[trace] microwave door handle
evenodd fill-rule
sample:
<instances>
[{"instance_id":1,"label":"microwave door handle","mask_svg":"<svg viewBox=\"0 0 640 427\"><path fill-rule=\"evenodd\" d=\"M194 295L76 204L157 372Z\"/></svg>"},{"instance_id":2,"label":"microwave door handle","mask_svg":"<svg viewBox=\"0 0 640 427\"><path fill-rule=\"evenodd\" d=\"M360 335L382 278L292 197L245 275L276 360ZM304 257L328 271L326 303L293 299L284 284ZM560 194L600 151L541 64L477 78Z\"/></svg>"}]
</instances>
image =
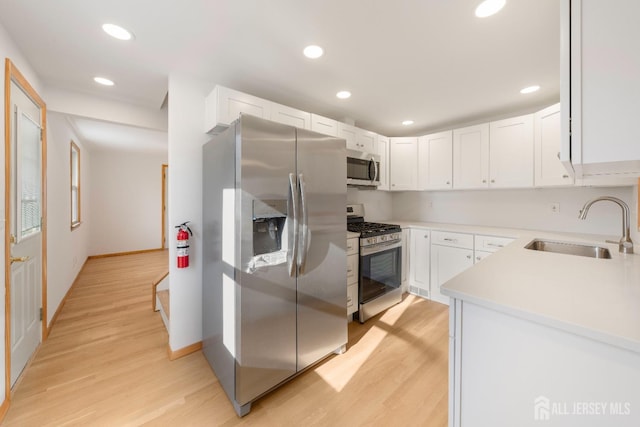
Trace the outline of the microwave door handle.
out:
<instances>
[{"instance_id":1,"label":"microwave door handle","mask_svg":"<svg viewBox=\"0 0 640 427\"><path fill-rule=\"evenodd\" d=\"M301 229L301 236L299 241L298 250L299 262L298 264L299 274L304 274L306 265L309 247L308 212L308 204L306 194L306 186L303 174L299 174L298 177L300 196L301 216L301 221L299 225Z\"/></svg>"},{"instance_id":2,"label":"microwave door handle","mask_svg":"<svg viewBox=\"0 0 640 427\"><path fill-rule=\"evenodd\" d=\"M374 167L374 177L373 182L378 181L378 173L379 173L378 169L378 165L374 158L372 156L372 160Z\"/></svg>"},{"instance_id":3,"label":"microwave door handle","mask_svg":"<svg viewBox=\"0 0 640 427\"><path fill-rule=\"evenodd\" d=\"M298 206L298 192L295 174L291 173L289 175L289 200L291 204L291 216L288 216L288 246L287 255L288 271L290 276L294 277L296 273L296 267L298 243L298 216L297 212Z\"/></svg>"}]
</instances>

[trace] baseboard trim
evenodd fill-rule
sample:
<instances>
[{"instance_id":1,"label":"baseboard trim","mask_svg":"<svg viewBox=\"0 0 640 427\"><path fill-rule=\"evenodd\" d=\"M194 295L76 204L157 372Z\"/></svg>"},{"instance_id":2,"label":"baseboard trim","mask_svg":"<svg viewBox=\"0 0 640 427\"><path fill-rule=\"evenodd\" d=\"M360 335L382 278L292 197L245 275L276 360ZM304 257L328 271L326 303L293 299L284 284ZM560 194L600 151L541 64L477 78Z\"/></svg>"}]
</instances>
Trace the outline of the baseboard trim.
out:
<instances>
[{"instance_id":1,"label":"baseboard trim","mask_svg":"<svg viewBox=\"0 0 640 427\"><path fill-rule=\"evenodd\" d=\"M10 401L6 396L4 401L0 407L0 423L3 421L5 416L8 411L10 405Z\"/></svg>"},{"instance_id":2,"label":"baseboard trim","mask_svg":"<svg viewBox=\"0 0 640 427\"><path fill-rule=\"evenodd\" d=\"M65 304L68 297L72 290L75 286L78 278L84 269L89 258L87 258L84 262L81 268L78 272L74 280L62 299L50 321L47 328L47 337L48 337L62 309Z\"/></svg>"},{"instance_id":3,"label":"baseboard trim","mask_svg":"<svg viewBox=\"0 0 640 427\"><path fill-rule=\"evenodd\" d=\"M154 248L156 249L149 249L133 251L122 252L93 255L89 256L88 259L95 259L113 257L128 255L132 255L139 254L154 252L166 250L167 249L158 248Z\"/></svg>"},{"instance_id":4,"label":"baseboard trim","mask_svg":"<svg viewBox=\"0 0 640 427\"><path fill-rule=\"evenodd\" d=\"M172 351L170 346L167 347L169 360L172 361L190 354L198 351L202 349L203 345L202 341L200 341L195 343L177 350L176 351Z\"/></svg>"}]
</instances>

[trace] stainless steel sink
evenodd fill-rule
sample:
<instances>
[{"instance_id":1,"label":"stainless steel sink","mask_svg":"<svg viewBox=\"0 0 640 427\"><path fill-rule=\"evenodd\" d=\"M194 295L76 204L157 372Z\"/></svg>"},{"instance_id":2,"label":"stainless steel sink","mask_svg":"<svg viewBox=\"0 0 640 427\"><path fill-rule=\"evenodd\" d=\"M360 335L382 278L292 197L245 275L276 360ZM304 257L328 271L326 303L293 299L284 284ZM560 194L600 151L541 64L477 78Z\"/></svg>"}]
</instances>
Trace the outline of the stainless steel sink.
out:
<instances>
[{"instance_id":1,"label":"stainless steel sink","mask_svg":"<svg viewBox=\"0 0 640 427\"><path fill-rule=\"evenodd\" d=\"M611 259L610 251L606 248L601 246L570 243L550 241L538 239L535 239L525 246L525 249L573 255L595 258Z\"/></svg>"}]
</instances>

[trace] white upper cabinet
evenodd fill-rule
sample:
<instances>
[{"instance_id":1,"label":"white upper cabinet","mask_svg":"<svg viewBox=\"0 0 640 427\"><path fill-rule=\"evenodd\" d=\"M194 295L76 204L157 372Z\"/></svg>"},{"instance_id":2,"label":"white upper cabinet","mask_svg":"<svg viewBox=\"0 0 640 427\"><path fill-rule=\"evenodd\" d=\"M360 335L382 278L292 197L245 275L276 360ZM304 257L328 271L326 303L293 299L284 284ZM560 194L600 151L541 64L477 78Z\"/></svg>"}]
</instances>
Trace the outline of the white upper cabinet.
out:
<instances>
[{"instance_id":1,"label":"white upper cabinet","mask_svg":"<svg viewBox=\"0 0 640 427\"><path fill-rule=\"evenodd\" d=\"M418 190L435 190L448 189L452 188L453 174L452 166L453 147L452 130L424 136L418 138Z\"/></svg>"},{"instance_id":2,"label":"white upper cabinet","mask_svg":"<svg viewBox=\"0 0 640 427\"><path fill-rule=\"evenodd\" d=\"M380 185L376 188L379 190L383 190L387 191L390 190L389 175L389 138L381 135L377 135L377 151L380 156L380 162L379 173Z\"/></svg>"},{"instance_id":3,"label":"white upper cabinet","mask_svg":"<svg viewBox=\"0 0 640 427\"><path fill-rule=\"evenodd\" d=\"M377 134L373 132L358 128L348 124L338 122L337 131L337 137L344 138L347 142L347 148L368 153L376 153L377 151L376 144Z\"/></svg>"},{"instance_id":4,"label":"white upper cabinet","mask_svg":"<svg viewBox=\"0 0 640 427\"><path fill-rule=\"evenodd\" d=\"M311 116L311 130L320 133L336 137L338 136L338 122L335 120L320 116L312 113Z\"/></svg>"},{"instance_id":5,"label":"white upper cabinet","mask_svg":"<svg viewBox=\"0 0 640 427\"><path fill-rule=\"evenodd\" d=\"M475 189L488 188L489 184L489 124L485 123L479 125L466 127L453 130L453 187L457 189Z\"/></svg>"},{"instance_id":6,"label":"white upper cabinet","mask_svg":"<svg viewBox=\"0 0 640 427\"><path fill-rule=\"evenodd\" d=\"M637 123L640 101L640 27L637 22L640 12L640 2L636 0L619 0L613 3L600 0L562 0L562 45L561 53L561 101L564 108L569 109L571 120L563 119L563 139L570 139L571 161L578 178L607 174L626 174L630 176L640 176L640 131Z\"/></svg>"},{"instance_id":7,"label":"white upper cabinet","mask_svg":"<svg viewBox=\"0 0 640 427\"><path fill-rule=\"evenodd\" d=\"M276 122L292 126L303 129L307 129L311 130L311 114L306 112L283 105L275 103L271 103L271 113L270 120Z\"/></svg>"},{"instance_id":8,"label":"white upper cabinet","mask_svg":"<svg viewBox=\"0 0 640 427\"><path fill-rule=\"evenodd\" d=\"M362 129L356 128L356 144L359 150L368 153L377 153L377 134L373 132Z\"/></svg>"},{"instance_id":9,"label":"white upper cabinet","mask_svg":"<svg viewBox=\"0 0 640 427\"><path fill-rule=\"evenodd\" d=\"M533 187L534 167L534 147L533 114L497 121L490 123L490 187L497 188L512 188Z\"/></svg>"},{"instance_id":10,"label":"white upper cabinet","mask_svg":"<svg viewBox=\"0 0 640 427\"><path fill-rule=\"evenodd\" d=\"M418 163L417 159L418 149L418 143L417 138L411 137L405 137L403 138L390 138L390 147L389 152L390 160L389 164L390 188L393 191L417 190L417 175Z\"/></svg>"},{"instance_id":11,"label":"white upper cabinet","mask_svg":"<svg viewBox=\"0 0 640 427\"><path fill-rule=\"evenodd\" d=\"M573 185L573 178L568 172L560 159L561 131L561 119L560 104L558 103L538 112L534 116L534 120L535 178L535 187Z\"/></svg>"},{"instance_id":12,"label":"white upper cabinet","mask_svg":"<svg viewBox=\"0 0 640 427\"><path fill-rule=\"evenodd\" d=\"M221 86L216 86L210 94L205 98L205 121L204 128L205 132L220 132L225 129L242 114L247 114L266 119L271 119L271 102L266 100Z\"/></svg>"},{"instance_id":13,"label":"white upper cabinet","mask_svg":"<svg viewBox=\"0 0 640 427\"><path fill-rule=\"evenodd\" d=\"M357 128L351 125L339 122L338 121L337 132L337 137L342 138L346 140L346 146L348 149L359 150L356 139Z\"/></svg>"}]
</instances>

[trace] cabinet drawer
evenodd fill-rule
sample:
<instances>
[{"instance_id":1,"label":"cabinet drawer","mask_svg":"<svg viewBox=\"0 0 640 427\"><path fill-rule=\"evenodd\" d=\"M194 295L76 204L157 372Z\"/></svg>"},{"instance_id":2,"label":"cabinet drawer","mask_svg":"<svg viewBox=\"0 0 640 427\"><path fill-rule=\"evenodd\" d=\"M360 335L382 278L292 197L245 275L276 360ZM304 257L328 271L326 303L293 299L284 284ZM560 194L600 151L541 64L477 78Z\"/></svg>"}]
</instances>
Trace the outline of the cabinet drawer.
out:
<instances>
[{"instance_id":1,"label":"cabinet drawer","mask_svg":"<svg viewBox=\"0 0 640 427\"><path fill-rule=\"evenodd\" d=\"M358 288L357 284L347 286L347 315L351 314L358 310Z\"/></svg>"},{"instance_id":2,"label":"cabinet drawer","mask_svg":"<svg viewBox=\"0 0 640 427\"><path fill-rule=\"evenodd\" d=\"M357 238L350 238L352 239L347 239L347 252L346 250L347 255L349 255L358 254L359 250L359 239Z\"/></svg>"},{"instance_id":3,"label":"cabinet drawer","mask_svg":"<svg viewBox=\"0 0 640 427\"><path fill-rule=\"evenodd\" d=\"M488 236L480 235L475 235L475 247L476 251L496 252L513 241L515 239L503 237Z\"/></svg>"},{"instance_id":4,"label":"cabinet drawer","mask_svg":"<svg viewBox=\"0 0 640 427\"><path fill-rule=\"evenodd\" d=\"M349 285L353 283L357 284L358 280L358 254L354 255L347 255L347 284Z\"/></svg>"},{"instance_id":5,"label":"cabinet drawer","mask_svg":"<svg viewBox=\"0 0 640 427\"><path fill-rule=\"evenodd\" d=\"M474 239L473 235L467 234L450 232L438 231L432 231L431 235L432 237L432 244L462 248L469 249L473 249Z\"/></svg>"}]
</instances>

